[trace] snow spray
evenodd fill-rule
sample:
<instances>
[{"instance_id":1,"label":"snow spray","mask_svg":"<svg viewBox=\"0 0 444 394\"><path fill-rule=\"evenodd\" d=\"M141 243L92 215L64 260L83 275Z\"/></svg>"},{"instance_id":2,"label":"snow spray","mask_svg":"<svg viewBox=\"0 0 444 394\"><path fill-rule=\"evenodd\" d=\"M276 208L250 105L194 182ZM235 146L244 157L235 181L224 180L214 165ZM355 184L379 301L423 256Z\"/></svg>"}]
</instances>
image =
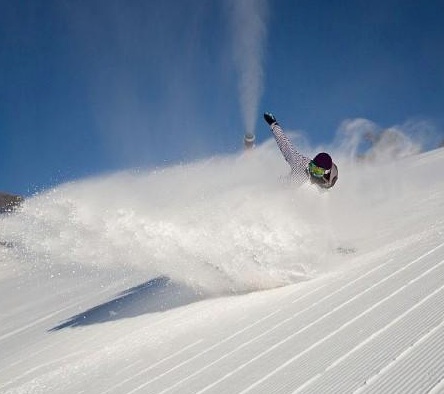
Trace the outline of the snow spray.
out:
<instances>
[{"instance_id":1,"label":"snow spray","mask_svg":"<svg viewBox=\"0 0 444 394\"><path fill-rule=\"evenodd\" d=\"M140 277L142 281L165 276L175 283L205 294L231 294L277 287L306 280L313 276L311 267L316 266L324 252L310 241L320 241L322 246L329 244L322 237L322 221L306 215L313 200L311 196L298 195L298 204L293 203L293 194L277 181L284 167L275 146L259 146L247 157L243 155L228 156L152 171L127 171L65 184L34 197L26 199L17 214L0 217L0 240L9 242L13 247L0 248L0 253L9 253L25 271L36 270L47 276L61 279L82 273L88 276L109 276L112 284L126 277Z\"/></svg>"}]
</instances>

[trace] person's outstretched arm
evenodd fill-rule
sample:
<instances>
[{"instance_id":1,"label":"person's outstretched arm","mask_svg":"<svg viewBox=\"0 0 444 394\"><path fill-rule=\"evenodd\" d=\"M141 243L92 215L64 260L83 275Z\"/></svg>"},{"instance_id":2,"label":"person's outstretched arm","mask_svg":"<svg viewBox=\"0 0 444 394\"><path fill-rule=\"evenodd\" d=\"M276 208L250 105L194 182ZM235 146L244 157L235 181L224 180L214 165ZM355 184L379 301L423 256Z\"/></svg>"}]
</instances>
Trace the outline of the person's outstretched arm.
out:
<instances>
[{"instance_id":1,"label":"person's outstretched arm","mask_svg":"<svg viewBox=\"0 0 444 394\"><path fill-rule=\"evenodd\" d=\"M309 158L303 155L296 150L291 142L278 123L274 115L265 112L264 117L265 121L268 123L277 143L277 144L283 155L285 159L289 164L293 172L304 177L306 176L306 169L310 160Z\"/></svg>"}]
</instances>

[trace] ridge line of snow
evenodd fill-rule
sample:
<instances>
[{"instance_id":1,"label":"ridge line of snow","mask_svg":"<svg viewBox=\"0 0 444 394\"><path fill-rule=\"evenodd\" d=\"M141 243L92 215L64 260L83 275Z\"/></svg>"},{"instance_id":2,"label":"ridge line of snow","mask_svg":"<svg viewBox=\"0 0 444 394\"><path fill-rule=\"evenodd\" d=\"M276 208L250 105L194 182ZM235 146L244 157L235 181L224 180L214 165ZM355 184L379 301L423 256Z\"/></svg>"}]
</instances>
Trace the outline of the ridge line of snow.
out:
<instances>
[{"instance_id":1,"label":"ridge line of snow","mask_svg":"<svg viewBox=\"0 0 444 394\"><path fill-rule=\"evenodd\" d=\"M391 277L403 271L408 267L414 264L444 246L444 243L441 244L423 254L405 266L397 270L387 277L385 277L380 281L341 304L303 328L283 339L251 359L247 362L239 366L230 372L198 392L197 394L200 394L204 392L218 384L222 381L236 373L258 359L262 357L291 339L323 320L328 316L341 309L346 305L369 291L373 288L383 283ZM314 346L312 345L303 352L281 365L281 366L257 381L239 393L239 394L243 394L249 391L261 383L293 361L304 354L309 350L311 350ZM372 307L359 315L359 317L366 313L374 307ZM319 343L332 336L332 333L321 341L318 341ZM340 328L348 326L348 322ZM356 320L355 318L349 322Z\"/></svg>"},{"instance_id":2,"label":"ridge line of snow","mask_svg":"<svg viewBox=\"0 0 444 394\"><path fill-rule=\"evenodd\" d=\"M444 392L444 376L437 384L437 385L430 390L428 394L439 394L443 392Z\"/></svg>"},{"instance_id":3,"label":"ridge line of snow","mask_svg":"<svg viewBox=\"0 0 444 394\"><path fill-rule=\"evenodd\" d=\"M82 297L81 299L71 303L67 306L61 309L57 309L57 310L38 319L24 326L4 334L0 335L0 342L12 336L20 333L45 321L50 319L55 316L78 305L80 303L88 301L88 297ZM108 289L107 289L97 292L97 296L108 292Z\"/></svg>"},{"instance_id":4,"label":"ridge line of snow","mask_svg":"<svg viewBox=\"0 0 444 394\"><path fill-rule=\"evenodd\" d=\"M168 387L162 391L157 394L162 394L174 388L202 372L240 349L254 341L263 335L262 333L260 336L257 336L250 340L246 342L227 353L226 353L221 357L217 359L196 371L193 374L189 375L181 380L177 381L174 385ZM307 297L313 293L325 287L325 284L320 287L316 288L305 294L299 297L295 300L293 302L299 301ZM294 317L284 320L282 324L288 320L290 320ZM276 326L273 326L272 329L276 329ZM265 332L268 333L268 331Z\"/></svg>"},{"instance_id":5,"label":"ridge line of snow","mask_svg":"<svg viewBox=\"0 0 444 394\"><path fill-rule=\"evenodd\" d=\"M219 361L227 357L231 354L238 350L257 339L259 337L257 336L250 340L244 343L218 359L208 364L204 367L198 370L179 381L178 381L173 385L166 388L158 394L164 393L170 390L188 380L202 372L210 367ZM275 315L283 309L278 309L270 315L266 316L247 327L239 332L237 333L239 334L247 329L252 327L271 316ZM299 301L327 286L325 285L320 286L297 298L294 302ZM191 361L200 356L215 348L218 344L216 344L211 347L207 349L203 352L194 356L190 359L183 363L178 366L185 365L188 361ZM235 337L235 335L231 335L233 336L227 337L225 341L220 342L219 345ZM288 297L288 295L281 297L283 298ZM273 329L277 327L274 325ZM291 321L291 318L287 319Z\"/></svg>"},{"instance_id":6,"label":"ridge line of snow","mask_svg":"<svg viewBox=\"0 0 444 394\"><path fill-rule=\"evenodd\" d=\"M393 260L391 259L390 259L385 262L377 266L366 272L366 273L359 276L353 280L342 286L338 289L331 293L330 293L314 303L310 307L310 308L315 305L316 305L338 293L357 282L361 280L372 273L378 270ZM293 301L292 302L292 303L296 303L300 300L299 298Z\"/></svg>"},{"instance_id":7,"label":"ridge line of snow","mask_svg":"<svg viewBox=\"0 0 444 394\"><path fill-rule=\"evenodd\" d=\"M179 364L150 380L130 391L126 394L131 394L138 391L146 386L151 383L157 380L167 374L188 363L198 357L204 354L226 342L236 336L265 320L273 316L282 310L279 309L271 313L260 319L248 326L243 328L244 329L239 330L230 336L220 341L208 348L204 350L185 361Z\"/></svg>"},{"instance_id":8,"label":"ridge line of snow","mask_svg":"<svg viewBox=\"0 0 444 394\"><path fill-rule=\"evenodd\" d=\"M427 301L438 293L444 289L444 285L443 285L428 295L420 301L415 304L396 318L386 325L371 335L361 342L350 351L345 354L339 358L324 370L324 372L328 371L338 365L351 356L355 352L380 335L389 328L404 318L409 314ZM299 393L302 387L306 388L311 384L315 382L318 378L322 376L322 372L315 375L317 376L311 378L295 391L294 390L293 394ZM420 276L416 279L411 281L406 285L400 288L395 292L390 295L390 297L398 293L409 285L413 283L423 275L428 274L425 271L424 274ZM384 299L373 305L371 309L372 309L382 303L386 299ZM439 264L428 270L428 271L432 271L436 267L444 263L444 260L439 263Z\"/></svg>"},{"instance_id":9,"label":"ridge line of snow","mask_svg":"<svg viewBox=\"0 0 444 394\"><path fill-rule=\"evenodd\" d=\"M72 308L73 305L69 306L46 315L22 327L9 332L0 336L0 342L12 336L27 330L28 329L37 325L42 322L52 318L54 316L68 309Z\"/></svg>"},{"instance_id":10,"label":"ridge line of snow","mask_svg":"<svg viewBox=\"0 0 444 394\"><path fill-rule=\"evenodd\" d=\"M75 357L85 352L83 351L77 351L79 352L72 353L68 355L61 357L58 358L32 368L28 370L19 376L17 376L13 379L7 382L2 382L0 386L0 389L4 389L8 386L16 382L30 374L43 368L45 368L53 364L56 364L64 360Z\"/></svg>"},{"instance_id":11,"label":"ridge line of snow","mask_svg":"<svg viewBox=\"0 0 444 394\"><path fill-rule=\"evenodd\" d=\"M199 339L191 344L186 346L178 351L175 352L151 365L147 368L146 368L131 376L132 377L121 381L120 383L112 387L111 387L102 393L103 394L109 393L110 392L126 383L130 381L134 378L143 374L159 365L168 360L175 357L180 354L193 347L204 341L203 339Z\"/></svg>"},{"instance_id":12,"label":"ridge line of snow","mask_svg":"<svg viewBox=\"0 0 444 394\"><path fill-rule=\"evenodd\" d=\"M325 296L316 302L292 315L292 316L283 320L277 324L251 339L220 357L204 367L196 371L192 374L175 383L175 384L166 388L157 394L163 394L168 391L188 380L209 368L211 366L222 360L241 349L278 328L303 313L311 309L323 301L329 298L333 295L348 287L389 263L391 259L389 260L381 264L350 282L343 286L339 289ZM292 303L296 303L312 294L313 293L327 286L323 285L320 287L314 289L308 293L292 301ZM197 394L201 393L200 390Z\"/></svg>"},{"instance_id":13,"label":"ridge line of snow","mask_svg":"<svg viewBox=\"0 0 444 394\"><path fill-rule=\"evenodd\" d=\"M411 284L415 282L425 275L432 271L437 267L443 264L444 260L439 263L439 264L434 266L413 280L408 282L407 284L399 288L388 296L379 301L352 319L343 324L339 329L335 330L303 351L291 358L274 370L238 394L244 394L281 370L303 355L307 353L339 332L362 317L406 288ZM351 299L346 303L341 305L339 309L341 309L343 305L348 304ZM377 285L384 282L384 280L377 284ZM359 296L366 292L366 291L359 295ZM305 330L309 325L303 329Z\"/></svg>"},{"instance_id":14,"label":"ridge line of snow","mask_svg":"<svg viewBox=\"0 0 444 394\"><path fill-rule=\"evenodd\" d=\"M379 379L389 370L397 363L405 357L409 353L419 344L425 341L440 329L444 327L444 320L419 339L395 358L388 364L374 375L368 378L364 385L355 390L352 394L357 394L368 388L372 384ZM443 290L444 289L444 285L443 285L427 297L428 298Z\"/></svg>"}]
</instances>

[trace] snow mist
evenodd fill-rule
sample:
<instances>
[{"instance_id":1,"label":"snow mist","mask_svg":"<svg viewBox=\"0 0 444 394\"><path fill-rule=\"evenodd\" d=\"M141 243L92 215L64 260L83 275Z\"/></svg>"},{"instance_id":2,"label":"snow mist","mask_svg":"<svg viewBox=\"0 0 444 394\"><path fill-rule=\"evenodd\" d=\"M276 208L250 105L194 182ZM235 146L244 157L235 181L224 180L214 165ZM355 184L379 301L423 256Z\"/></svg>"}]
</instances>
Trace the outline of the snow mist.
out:
<instances>
[{"instance_id":1,"label":"snow mist","mask_svg":"<svg viewBox=\"0 0 444 394\"><path fill-rule=\"evenodd\" d=\"M312 274L312 269L329 244L325 240L319 248L311 242L324 238L321 212L307 215L307 208L313 200L308 192L298 196L298 205L294 201L295 195L279 182L279 176L286 173L286 168L272 144L265 147L260 146L249 155L221 157L155 171L123 172L62 185L55 189L26 200L19 212L0 221L0 238L15 246L8 251L30 270L42 270L52 277L62 277L77 272L107 273L117 281L124 276L138 274L142 280L166 276L176 283L183 284L205 294L230 294L280 286L309 279Z\"/></svg>"},{"instance_id":2,"label":"snow mist","mask_svg":"<svg viewBox=\"0 0 444 394\"><path fill-rule=\"evenodd\" d=\"M351 147L341 142L350 140L348 133L333 147L329 147L339 166L339 181L333 190L325 193L309 184L300 187L284 182L290 170L272 138L247 154L229 155L161 169L154 171L122 172L61 185L55 189L25 200L18 213L0 217L0 240L5 253L27 272L40 271L49 277L62 279L83 273L85 277L108 275L111 284L126 277L139 276L141 281L167 277L177 284L183 284L200 295L232 294L276 287L307 280L335 269L335 264L345 264L347 260L341 252L365 250L365 241L379 236L381 245L389 240L386 233L377 231L383 223L391 223L391 217L405 217L409 220L417 207L408 207L401 198L430 185L429 166L416 176L414 185L410 176L393 177L401 170L403 174L410 174L416 164L408 161L414 145L401 138L402 144L391 146L391 160L387 161L387 156L377 143L359 159L350 156ZM374 126L370 121L356 120L348 123L348 132L354 124ZM409 232L409 226L401 226L394 234ZM312 153L322 149L318 147L307 151Z\"/></svg>"},{"instance_id":3,"label":"snow mist","mask_svg":"<svg viewBox=\"0 0 444 394\"><path fill-rule=\"evenodd\" d=\"M239 73L239 86L240 102L246 135L255 135L254 131L257 117L258 103L262 93L263 77L262 58L263 46L266 36L266 24L267 0L234 0L229 3L229 9L232 25L232 34L234 59Z\"/></svg>"}]
</instances>

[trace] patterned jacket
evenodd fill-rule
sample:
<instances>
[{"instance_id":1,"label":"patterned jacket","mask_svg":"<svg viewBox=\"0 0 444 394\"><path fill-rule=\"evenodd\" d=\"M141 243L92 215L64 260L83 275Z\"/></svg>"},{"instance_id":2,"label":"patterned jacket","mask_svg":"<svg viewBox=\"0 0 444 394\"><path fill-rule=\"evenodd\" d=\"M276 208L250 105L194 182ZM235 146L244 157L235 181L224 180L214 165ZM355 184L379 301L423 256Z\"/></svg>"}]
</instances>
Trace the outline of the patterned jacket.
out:
<instances>
[{"instance_id":1,"label":"patterned jacket","mask_svg":"<svg viewBox=\"0 0 444 394\"><path fill-rule=\"evenodd\" d=\"M285 159L289 164L291 168L291 179L295 182L301 184L309 180L314 183L323 188L331 188L336 182L338 178L338 170L336 165L334 162L330 173L321 178L312 177L308 170L308 164L310 163L311 159L303 155L296 150L291 142L278 123L273 123L270 127L278 146L282 153Z\"/></svg>"}]
</instances>

